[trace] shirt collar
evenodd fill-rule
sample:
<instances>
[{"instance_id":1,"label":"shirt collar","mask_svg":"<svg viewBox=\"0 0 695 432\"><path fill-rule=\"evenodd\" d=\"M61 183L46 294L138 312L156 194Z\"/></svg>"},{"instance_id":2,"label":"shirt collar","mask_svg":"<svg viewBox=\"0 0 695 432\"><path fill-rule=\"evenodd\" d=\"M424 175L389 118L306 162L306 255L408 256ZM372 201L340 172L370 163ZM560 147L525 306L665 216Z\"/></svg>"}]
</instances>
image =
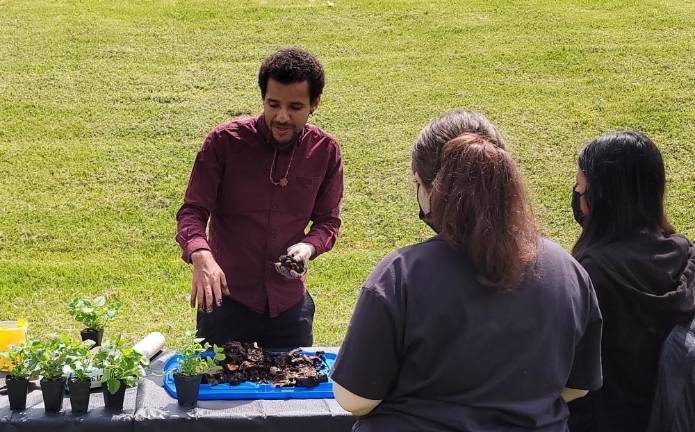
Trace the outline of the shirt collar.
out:
<instances>
[{"instance_id":1,"label":"shirt collar","mask_svg":"<svg viewBox=\"0 0 695 432\"><path fill-rule=\"evenodd\" d=\"M262 138L265 143L273 148L277 148L277 143L272 136L272 133L267 125L262 113L257 119L257 129ZM294 143L284 148L287 149L300 145L306 133L306 124L302 130L296 138Z\"/></svg>"}]
</instances>

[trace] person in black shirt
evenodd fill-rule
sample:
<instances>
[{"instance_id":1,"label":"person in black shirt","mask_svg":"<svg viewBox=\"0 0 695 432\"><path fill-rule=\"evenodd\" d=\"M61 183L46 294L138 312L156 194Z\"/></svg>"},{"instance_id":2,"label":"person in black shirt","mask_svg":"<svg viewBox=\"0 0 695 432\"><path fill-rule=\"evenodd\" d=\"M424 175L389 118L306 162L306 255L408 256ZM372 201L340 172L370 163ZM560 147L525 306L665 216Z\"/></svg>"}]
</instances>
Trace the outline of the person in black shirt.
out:
<instances>
[{"instance_id":1,"label":"person in black shirt","mask_svg":"<svg viewBox=\"0 0 695 432\"><path fill-rule=\"evenodd\" d=\"M582 232L573 249L573 254L589 274L595 287L604 321L602 349L604 384L602 388L571 404L570 428L572 432L601 432L642 432L647 428L656 381L658 362L662 344L675 324L690 322L695 312L695 250L686 238L676 233L664 214L665 172L661 154L649 137L638 131L608 132L584 147L578 158L578 170L572 196L572 206L576 221L582 225Z\"/></svg>"},{"instance_id":2,"label":"person in black shirt","mask_svg":"<svg viewBox=\"0 0 695 432\"><path fill-rule=\"evenodd\" d=\"M460 111L441 115L421 132L411 154L421 218L439 234L429 240L400 249L384 259L366 280L332 372L336 400L346 409L359 417L353 431L565 431L568 414L566 402L601 386L600 353L601 318L591 281L578 263L558 245L539 237L519 173L497 129L479 113Z\"/></svg>"}]
</instances>

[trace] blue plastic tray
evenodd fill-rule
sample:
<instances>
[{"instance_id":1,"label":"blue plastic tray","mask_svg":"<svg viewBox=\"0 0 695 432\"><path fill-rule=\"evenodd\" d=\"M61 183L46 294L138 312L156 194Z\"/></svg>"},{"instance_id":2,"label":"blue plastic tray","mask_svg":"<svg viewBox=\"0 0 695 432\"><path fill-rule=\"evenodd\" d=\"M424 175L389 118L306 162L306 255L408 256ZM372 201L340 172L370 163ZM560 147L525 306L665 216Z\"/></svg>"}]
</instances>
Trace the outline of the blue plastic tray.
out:
<instances>
[{"instance_id":1,"label":"blue plastic tray","mask_svg":"<svg viewBox=\"0 0 695 432\"><path fill-rule=\"evenodd\" d=\"M322 383L315 387L275 387L271 384L260 384L249 382L244 382L236 386L232 386L226 383L217 385L201 384L199 392L199 400L229 400L252 399L309 399L334 398L333 389L333 383L329 375L328 382ZM164 368L164 387L172 397L177 398L173 374L182 355L177 354L167 361ZM327 372L332 368L336 355L331 353L325 353L326 361L328 367ZM303 353L312 355L316 353L303 351Z\"/></svg>"}]
</instances>

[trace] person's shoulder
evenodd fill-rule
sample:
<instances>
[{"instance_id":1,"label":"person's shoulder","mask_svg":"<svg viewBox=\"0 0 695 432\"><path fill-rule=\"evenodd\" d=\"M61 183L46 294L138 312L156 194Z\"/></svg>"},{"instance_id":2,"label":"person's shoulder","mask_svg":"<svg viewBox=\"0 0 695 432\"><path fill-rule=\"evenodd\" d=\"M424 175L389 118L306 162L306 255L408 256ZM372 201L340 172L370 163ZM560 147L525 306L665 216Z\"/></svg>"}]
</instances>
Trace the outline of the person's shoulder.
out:
<instances>
[{"instance_id":1,"label":"person's shoulder","mask_svg":"<svg viewBox=\"0 0 695 432\"><path fill-rule=\"evenodd\" d=\"M305 136L313 142L319 143L330 147L334 147L339 150L340 147L336 139L333 135L329 133L317 126L309 123L305 124Z\"/></svg>"},{"instance_id":2,"label":"person's shoulder","mask_svg":"<svg viewBox=\"0 0 695 432\"><path fill-rule=\"evenodd\" d=\"M661 232L643 232L630 237L597 244L584 250L578 258L579 262L583 264L587 262L598 263L606 265L617 261L626 262L628 258L643 262L645 256L658 255L666 255L673 254L681 256L686 256L693 244L683 235L678 233L666 235Z\"/></svg>"},{"instance_id":3,"label":"person's shoulder","mask_svg":"<svg viewBox=\"0 0 695 432\"><path fill-rule=\"evenodd\" d=\"M369 276L365 285L367 287L372 286L382 290L383 285L399 285L402 280L407 277L407 273L413 266L413 262L424 256L431 256L437 253L445 252L448 248L445 242L440 237L436 236L428 240L400 248L390 253L382 259Z\"/></svg>"},{"instance_id":4,"label":"person's shoulder","mask_svg":"<svg viewBox=\"0 0 695 432\"><path fill-rule=\"evenodd\" d=\"M531 286L544 288L540 291L543 296L583 299L584 305L592 295L593 287L591 273L584 263L577 260L561 246L555 242L546 238L540 238L538 257L532 271L527 276L525 283Z\"/></svg>"},{"instance_id":5,"label":"person's shoulder","mask_svg":"<svg viewBox=\"0 0 695 432\"><path fill-rule=\"evenodd\" d=\"M540 237L540 250L546 253L549 253L558 256L565 257L570 255L564 248L554 241L549 239L545 237Z\"/></svg>"},{"instance_id":6,"label":"person's shoulder","mask_svg":"<svg viewBox=\"0 0 695 432\"><path fill-rule=\"evenodd\" d=\"M564 248L554 241L541 236L539 244L539 256L544 260L548 260L556 262L560 261L573 264L577 264L577 260L568 252Z\"/></svg>"},{"instance_id":7,"label":"person's shoulder","mask_svg":"<svg viewBox=\"0 0 695 432\"><path fill-rule=\"evenodd\" d=\"M693 247L692 242L684 235L679 233L675 233L664 237L678 248L682 249L687 250Z\"/></svg>"},{"instance_id":8,"label":"person's shoulder","mask_svg":"<svg viewBox=\"0 0 695 432\"><path fill-rule=\"evenodd\" d=\"M442 253L448 253L453 252L451 248L443 238L439 235L436 235L428 239L414 244L412 244L401 248L397 251L403 256L409 258L422 256L423 254Z\"/></svg>"},{"instance_id":9,"label":"person's shoulder","mask_svg":"<svg viewBox=\"0 0 695 432\"><path fill-rule=\"evenodd\" d=\"M252 134L257 133L257 122L258 118L250 116L240 116L229 121L218 125L210 133L238 135L251 133Z\"/></svg>"},{"instance_id":10,"label":"person's shoulder","mask_svg":"<svg viewBox=\"0 0 695 432\"><path fill-rule=\"evenodd\" d=\"M213 151L222 154L226 153L230 149L239 149L240 147L235 144L244 143L251 143L256 141L252 138L258 135L257 122L257 118L245 116L242 116L216 126L209 132L201 150L206 151Z\"/></svg>"},{"instance_id":11,"label":"person's shoulder","mask_svg":"<svg viewBox=\"0 0 695 432\"><path fill-rule=\"evenodd\" d=\"M557 243L547 238L543 237L540 239L538 264L544 268L544 273L548 273L549 270L558 271L565 273L576 273L580 278L585 279L589 277L582 261L583 260L589 261L591 259L587 257L576 260L570 253Z\"/></svg>"}]
</instances>

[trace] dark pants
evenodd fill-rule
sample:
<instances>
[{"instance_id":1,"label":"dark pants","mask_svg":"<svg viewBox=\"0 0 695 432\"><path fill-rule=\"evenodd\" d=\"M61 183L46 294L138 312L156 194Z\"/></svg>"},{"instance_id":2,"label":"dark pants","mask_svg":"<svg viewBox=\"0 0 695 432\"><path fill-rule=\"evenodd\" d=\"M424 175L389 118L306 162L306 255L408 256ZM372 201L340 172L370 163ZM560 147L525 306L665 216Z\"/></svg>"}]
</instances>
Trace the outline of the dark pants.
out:
<instances>
[{"instance_id":1,"label":"dark pants","mask_svg":"<svg viewBox=\"0 0 695 432\"><path fill-rule=\"evenodd\" d=\"M212 344L222 345L228 341L257 342L262 348L288 349L313 346L313 334L312 329L315 305L311 296L307 290L304 297L303 301L278 315L271 318L267 312L260 314L251 310L242 304L229 298L224 298L222 306L214 308L212 313L208 314L204 312L198 311L197 318L197 335Z\"/></svg>"}]
</instances>

